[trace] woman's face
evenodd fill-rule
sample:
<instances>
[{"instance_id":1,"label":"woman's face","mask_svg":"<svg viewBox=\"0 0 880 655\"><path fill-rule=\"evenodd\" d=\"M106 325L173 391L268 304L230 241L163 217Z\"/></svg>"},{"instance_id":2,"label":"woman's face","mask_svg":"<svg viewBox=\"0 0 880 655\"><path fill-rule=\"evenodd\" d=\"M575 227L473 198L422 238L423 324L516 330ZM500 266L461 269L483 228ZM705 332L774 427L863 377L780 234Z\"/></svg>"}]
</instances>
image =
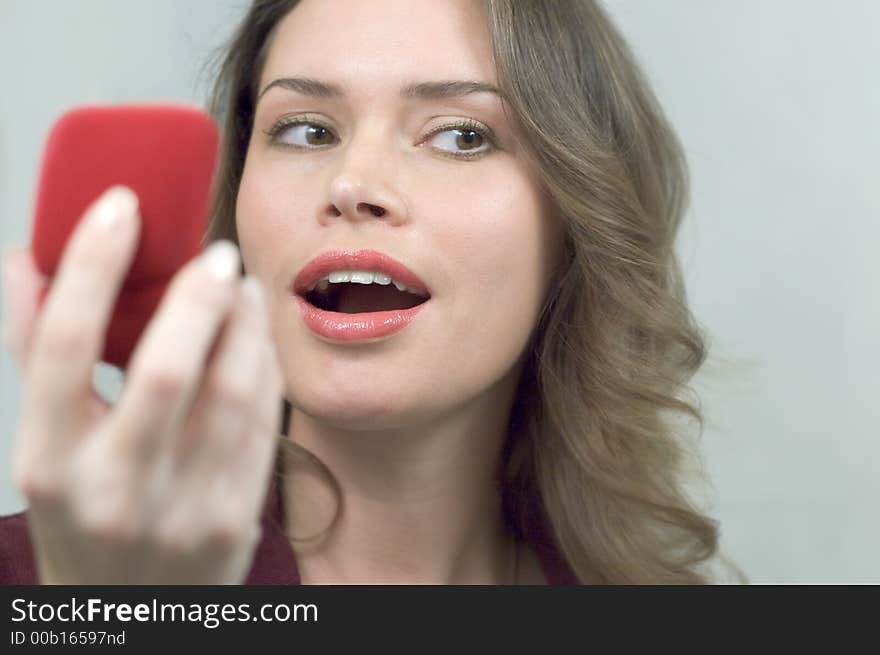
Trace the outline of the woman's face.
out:
<instances>
[{"instance_id":1,"label":"woman's face","mask_svg":"<svg viewBox=\"0 0 880 655\"><path fill-rule=\"evenodd\" d=\"M411 428L459 409L514 378L561 252L561 231L552 210L518 148L498 95L483 91L457 95L400 93L416 84L444 81L466 81L497 85L489 36L478 2L463 0L304 0L279 23L258 87L260 94L237 203L237 230L246 271L259 277L267 288L275 338L290 402L306 414L345 429ZM312 331L292 290L293 282L308 262L328 251L376 250L404 264L424 282L431 295L406 327L388 336L343 341ZM409 294L375 284L348 284L333 309L344 312L389 307ZM315 79L338 93L305 85L267 86L281 78ZM282 120L288 123L272 138L268 134Z\"/></svg>"}]
</instances>

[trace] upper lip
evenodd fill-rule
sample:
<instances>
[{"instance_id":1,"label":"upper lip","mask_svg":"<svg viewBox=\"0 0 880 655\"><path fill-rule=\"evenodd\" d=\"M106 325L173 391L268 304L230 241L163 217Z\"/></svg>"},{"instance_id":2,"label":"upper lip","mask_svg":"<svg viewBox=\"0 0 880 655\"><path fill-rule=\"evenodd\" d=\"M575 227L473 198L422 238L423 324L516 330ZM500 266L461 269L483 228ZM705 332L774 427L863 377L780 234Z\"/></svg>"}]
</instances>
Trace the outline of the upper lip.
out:
<instances>
[{"instance_id":1,"label":"upper lip","mask_svg":"<svg viewBox=\"0 0 880 655\"><path fill-rule=\"evenodd\" d=\"M430 297L430 292L427 286L418 276L402 263L387 255L378 251L360 249L362 250L335 250L320 254L305 265L295 278L293 285L294 293L304 297L311 285L333 271L346 270L361 270L379 272L386 274L417 293Z\"/></svg>"}]
</instances>

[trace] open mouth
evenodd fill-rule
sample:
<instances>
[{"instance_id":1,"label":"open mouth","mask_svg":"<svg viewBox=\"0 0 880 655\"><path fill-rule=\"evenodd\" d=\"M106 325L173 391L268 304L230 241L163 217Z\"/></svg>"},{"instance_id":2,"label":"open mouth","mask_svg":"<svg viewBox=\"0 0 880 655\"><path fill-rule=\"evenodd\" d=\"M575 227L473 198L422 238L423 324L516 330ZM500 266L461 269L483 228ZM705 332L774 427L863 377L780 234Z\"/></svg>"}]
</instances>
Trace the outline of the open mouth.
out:
<instances>
[{"instance_id":1,"label":"open mouth","mask_svg":"<svg viewBox=\"0 0 880 655\"><path fill-rule=\"evenodd\" d=\"M321 310L347 314L353 314L410 309L426 302L430 297L405 290L400 290L393 284L342 282L331 283L323 279L313 290L305 293L304 298L311 305Z\"/></svg>"}]
</instances>

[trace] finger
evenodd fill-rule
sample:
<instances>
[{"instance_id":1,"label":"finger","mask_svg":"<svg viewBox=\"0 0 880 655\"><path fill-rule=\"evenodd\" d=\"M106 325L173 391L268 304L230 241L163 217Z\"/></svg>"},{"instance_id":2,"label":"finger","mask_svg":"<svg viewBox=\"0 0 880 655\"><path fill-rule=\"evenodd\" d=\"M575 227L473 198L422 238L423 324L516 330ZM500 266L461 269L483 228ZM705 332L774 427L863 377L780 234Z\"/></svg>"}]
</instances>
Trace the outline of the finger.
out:
<instances>
[{"instance_id":1,"label":"finger","mask_svg":"<svg viewBox=\"0 0 880 655\"><path fill-rule=\"evenodd\" d=\"M48 283L47 279L41 275L34 262L30 250L25 247L14 247L5 252L3 264L3 342L21 371L25 369L37 316L39 295Z\"/></svg>"},{"instance_id":2,"label":"finger","mask_svg":"<svg viewBox=\"0 0 880 655\"><path fill-rule=\"evenodd\" d=\"M3 286L3 294L4 298L2 314L3 322L3 338L4 344L22 373L26 370L40 309L39 297L49 285L49 279L37 268L31 248L19 246L9 248L4 255ZM95 413L104 413L109 406L93 388L91 402L98 408Z\"/></svg>"},{"instance_id":3,"label":"finger","mask_svg":"<svg viewBox=\"0 0 880 655\"><path fill-rule=\"evenodd\" d=\"M240 490L241 500L247 511L259 513L263 505L269 482L269 478L278 450L280 435L281 401L283 394L283 380L276 349L270 340L265 347L262 362L260 380L257 391L259 400L255 417L237 455L231 464L230 483L233 488Z\"/></svg>"},{"instance_id":4,"label":"finger","mask_svg":"<svg viewBox=\"0 0 880 655\"><path fill-rule=\"evenodd\" d=\"M239 446L257 410L257 390L268 329L262 292L257 281L249 276L239 287L235 307L218 340L216 352L209 366L184 432L175 447L175 454L182 465L191 468L197 476L224 468Z\"/></svg>"},{"instance_id":5,"label":"finger","mask_svg":"<svg viewBox=\"0 0 880 655\"><path fill-rule=\"evenodd\" d=\"M48 429L41 432L75 434L79 431L74 423L82 414L92 391L93 368L103 349L106 328L120 287L130 267L136 249L139 223L137 196L127 187L114 186L104 193L87 211L75 229L63 253L59 268L36 324L26 374L29 378L24 401L24 412L35 424L48 423L62 429Z\"/></svg>"},{"instance_id":6,"label":"finger","mask_svg":"<svg viewBox=\"0 0 880 655\"><path fill-rule=\"evenodd\" d=\"M237 249L231 242L222 240L211 245L203 255L190 262L176 275L133 354L129 370L127 384L113 414L113 421L120 424L107 432L119 440L114 446L131 466L141 466L150 458L169 452L169 445L182 430L203 376L209 352L234 300L240 262Z\"/></svg>"},{"instance_id":7,"label":"finger","mask_svg":"<svg viewBox=\"0 0 880 655\"><path fill-rule=\"evenodd\" d=\"M180 487L173 496L190 500L190 506L177 508L187 514L191 524L213 506L216 512L214 528L225 534L224 540L235 541L245 527L243 522L249 517L256 522L252 506L250 489L262 486L258 471L251 471L251 479L241 480L238 475L232 475L251 435L252 425L261 421L262 406L266 392L266 380L272 381L273 371L267 371L269 328L262 292L256 279L249 277L241 286L235 309L221 338L216 357L210 366L184 433L187 444L178 443L176 450Z\"/></svg>"}]
</instances>

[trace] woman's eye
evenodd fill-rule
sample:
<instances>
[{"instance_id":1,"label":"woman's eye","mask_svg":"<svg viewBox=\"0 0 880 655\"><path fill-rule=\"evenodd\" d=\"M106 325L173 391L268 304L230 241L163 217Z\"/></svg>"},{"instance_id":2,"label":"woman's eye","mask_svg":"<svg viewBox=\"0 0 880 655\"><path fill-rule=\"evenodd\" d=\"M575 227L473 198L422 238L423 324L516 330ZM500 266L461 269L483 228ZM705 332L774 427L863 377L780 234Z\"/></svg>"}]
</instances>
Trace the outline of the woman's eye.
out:
<instances>
[{"instance_id":1,"label":"woman's eye","mask_svg":"<svg viewBox=\"0 0 880 655\"><path fill-rule=\"evenodd\" d=\"M426 139L438 149L455 156L464 158L478 156L487 152L492 149L491 138L481 129L463 125L441 128Z\"/></svg>"},{"instance_id":2,"label":"woman's eye","mask_svg":"<svg viewBox=\"0 0 880 655\"><path fill-rule=\"evenodd\" d=\"M425 141L430 142L433 148L455 158L466 159L482 156L495 148L494 136L489 129L474 124L466 123L445 126L437 129L426 137ZM330 129L319 123L301 120L277 123L273 128L266 132L270 137L273 144L304 150L315 149L333 144L335 137Z\"/></svg>"},{"instance_id":3,"label":"woman's eye","mask_svg":"<svg viewBox=\"0 0 880 655\"><path fill-rule=\"evenodd\" d=\"M269 132L274 142L284 145L303 148L315 148L333 144L332 131L320 124L308 122L295 122L278 125ZM285 140L280 138L281 134L286 135Z\"/></svg>"}]
</instances>

